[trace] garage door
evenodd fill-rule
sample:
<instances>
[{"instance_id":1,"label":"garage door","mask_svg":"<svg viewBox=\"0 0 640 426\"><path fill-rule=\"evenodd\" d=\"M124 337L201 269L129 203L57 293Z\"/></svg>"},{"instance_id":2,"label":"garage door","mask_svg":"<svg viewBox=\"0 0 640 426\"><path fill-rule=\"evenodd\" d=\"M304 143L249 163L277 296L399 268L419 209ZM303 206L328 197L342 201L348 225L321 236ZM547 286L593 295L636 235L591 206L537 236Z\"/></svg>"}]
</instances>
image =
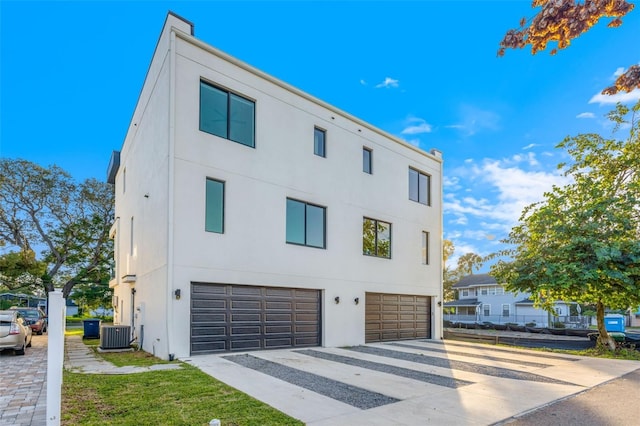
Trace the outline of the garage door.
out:
<instances>
[{"instance_id":1,"label":"garage door","mask_svg":"<svg viewBox=\"0 0 640 426\"><path fill-rule=\"evenodd\" d=\"M430 322L431 310L431 297L426 296L371 293L366 293L365 343L406 339L431 338L431 326Z\"/></svg>"},{"instance_id":2,"label":"garage door","mask_svg":"<svg viewBox=\"0 0 640 426\"><path fill-rule=\"evenodd\" d=\"M320 346L320 290L199 283L191 283L191 354L282 348Z\"/></svg>"}]
</instances>

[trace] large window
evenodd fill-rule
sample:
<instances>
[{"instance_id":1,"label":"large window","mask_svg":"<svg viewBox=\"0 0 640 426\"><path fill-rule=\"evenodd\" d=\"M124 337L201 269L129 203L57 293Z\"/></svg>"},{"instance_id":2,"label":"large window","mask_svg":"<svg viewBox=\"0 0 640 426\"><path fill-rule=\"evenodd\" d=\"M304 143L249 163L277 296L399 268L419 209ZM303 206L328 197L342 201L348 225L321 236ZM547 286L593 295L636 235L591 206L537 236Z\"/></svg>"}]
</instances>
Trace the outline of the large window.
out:
<instances>
[{"instance_id":1,"label":"large window","mask_svg":"<svg viewBox=\"0 0 640 426\"><path fill-rule=\"evenodd\" d=\"M323 130L318 128L314 128L314 154L322 157L326 157L326 132Z\"/></svg>"},{"instance_id":2,"label":"large window","mask_svg":"<svg viewBox=\"0 0 640 426\"><path fill-rule=\"evenodd\" d=\"M224 233L224 182L208 178L206 179L206 195L205 218L205 229L207 232Z\"/></svg>"},{"instance_id":3,"label":"large window","mask_svg":"<svg viewBox=\"0 0 640 426\"><path fill-rule=\"evenodd\" d=\"M391 258L391 224L371 218L363 218L363 254L373 256L385 258Z\"/></svg>"},{"instance_id":4,"label":"large window","mask_svg":"<svg viewBox=\"0 0 640 426\"><path fill-rule=\"evenodd\" d=\"M221 137L255 148L255 102L202 81L200 81L200 130Z\"/></svg>"},{"instance_id":5,"label":"large window","mask_svg":"<svg viewBox=\"0 0 640 426\"><path fill-rule=\"evenodd\" d=\"M422 250L421 254L422 260L422 264L427 265L429 264L429 233L423 230L422 235Z\"/></svg>"},{"instance_id":6,"label":"large window","mask_svg":"<svg viewBox=\"0 0 640 426\"><path fill-rule=\"evenodd\" d=\"M364 147L363 148L363 172L370 174L372 174L372 150L368 148Z\"/></svg>"},{"instance_id":7,"label":"large window","mask_svg":"<svg viewBox=\"0 0 640 426\"><path fill-rule=\"evenodd\" d=\"M409 167L409 199L426 205L430 205L430 176Z\"/></svg>"},{"instance_id":8,"label":"large window","mask_svg":"<svg viewBox=\"0 0 640 426\"><path fill-rule=\"evenodd\" d=\"M319 248L326 248L326 235L325 231L326 217L326 209L323 207L291 199L287 199L286 214L286 243L296 244Z\"/></svg>"}]
</instances>

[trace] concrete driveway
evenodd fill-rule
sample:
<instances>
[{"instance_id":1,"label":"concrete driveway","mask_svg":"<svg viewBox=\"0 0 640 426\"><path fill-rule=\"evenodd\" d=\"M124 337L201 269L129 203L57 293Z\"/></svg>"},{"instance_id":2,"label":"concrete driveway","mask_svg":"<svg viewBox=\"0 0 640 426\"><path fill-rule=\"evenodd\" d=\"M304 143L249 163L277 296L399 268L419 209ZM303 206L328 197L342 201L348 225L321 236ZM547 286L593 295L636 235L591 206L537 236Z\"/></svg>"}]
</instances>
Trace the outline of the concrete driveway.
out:
<instances>
[{"instance_id":1,"label":"concrete driveway","mask_svg":"<svg viewBox=\"0 0 640 426\"><path fill-rule=\"evenodd\" d=\"M237 354L201 355L185 360L214 377L310 425L414 425L421 424L456 425L487 425L499 422L581 392L640 368L640 362L590 358L511 348L494 347L454 341L438 342L416 340L381 344L371 344L350 348L318 348L266 351Z\"/></svg>"},{"instance_id":2,"label":"concrete driveway","mask_svg":"<svg viewBox=\"0 0 640 426\"><path fill-rule=\"evenodd\" d=\"M33 335L31 348L27 348L24 356L17 356L11 351L0 351L0 425L46 425L46 384L47 362L47 334L39 335Z\"/></svg>"}]
</instances>

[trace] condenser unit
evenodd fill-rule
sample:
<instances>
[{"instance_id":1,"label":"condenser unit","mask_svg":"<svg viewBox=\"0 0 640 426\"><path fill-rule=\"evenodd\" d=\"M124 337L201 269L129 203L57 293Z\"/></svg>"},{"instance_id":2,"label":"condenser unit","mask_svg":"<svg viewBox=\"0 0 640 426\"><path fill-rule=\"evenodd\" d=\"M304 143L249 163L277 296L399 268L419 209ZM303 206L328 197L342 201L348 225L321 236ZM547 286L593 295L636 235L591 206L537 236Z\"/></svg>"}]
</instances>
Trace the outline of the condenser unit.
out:
<instances>
[{"instance_id":1,"label":"condenser unit","mask_svg":"<svg viewBox=\"0 0 640 426\"><path fill-rule=\"evenodd\" d=\"M104 326L101 328L100 339L100 348L105 350L110 349L121 349L130 347L130 326L117 325L115 326Z\"/></svg>"}]
</instances>

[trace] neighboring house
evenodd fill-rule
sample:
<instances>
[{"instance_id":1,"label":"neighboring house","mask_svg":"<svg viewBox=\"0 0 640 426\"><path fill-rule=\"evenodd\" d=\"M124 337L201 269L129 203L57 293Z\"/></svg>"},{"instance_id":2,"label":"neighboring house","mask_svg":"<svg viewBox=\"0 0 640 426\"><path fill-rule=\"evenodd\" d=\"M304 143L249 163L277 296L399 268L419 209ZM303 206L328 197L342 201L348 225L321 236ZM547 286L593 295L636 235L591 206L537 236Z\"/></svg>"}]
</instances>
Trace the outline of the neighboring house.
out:
<instances>
[{"instance_id":1,"label":"neighboring house","mask_svg":"<svg viewBox=\"0 0 640 426\"><path fill-rule=\"evenodd\" d=\"M226 54L194 37L192 24L170 13L167 17L142 88L121 152L114 152L108 171L108 181L115 184L116 216L111 233L115 243L116 274L110 285L114 291L114 324L132 325L132 332L144 350L163 358L184 357L201 353L312 346L338 347L377 341L413 338L441 339L442 264L442 158L438 150L427 153Z\"/></svg>"},{"instance_id":2,"label":"neighboring house","mask_svg":"<svg viewBox=\"0 0 640 426\"><path fill-rule=\"evenodd\" d=\"M557 321L569 324L577 322L577 318L570 317L569 304L564 302L555 302L555 316L544 310L533 306L533 302L528 293L513 293L506 291L502 285L498 284L494 278L488 274L472 274L462 278L451 287L458 292L458 300L447 302L444 305L446 313L443 318L446 320L464 322L490 322L500 324L507 323L528 324L533 323L541 327L547 327Z\"/></svg>"},{"instance_id":3,"label":"neighboring house","mask_svg":"<svg viewBox=\"0 0 640 426\"><path fill-rule=\"evenodd\" d=\"M47 299L45 298L35 296L21 293L0 293L0 301L2 301L2 305L8 307L12 306L31 307L37 307L41 309L46 312L46 307Z\"/></svg>"},{"instance_id":4,"label":"neighboring house","mask_svg":"<svg viewBox=\"0 0 640 426\"><path fill-rule=\"evenodd\" d=\"M627 312L628 321L627 322L627 326L632 327L640 327L640 306L639 306L635 308L630 308Z\"/></svg>"}]
</instances>

